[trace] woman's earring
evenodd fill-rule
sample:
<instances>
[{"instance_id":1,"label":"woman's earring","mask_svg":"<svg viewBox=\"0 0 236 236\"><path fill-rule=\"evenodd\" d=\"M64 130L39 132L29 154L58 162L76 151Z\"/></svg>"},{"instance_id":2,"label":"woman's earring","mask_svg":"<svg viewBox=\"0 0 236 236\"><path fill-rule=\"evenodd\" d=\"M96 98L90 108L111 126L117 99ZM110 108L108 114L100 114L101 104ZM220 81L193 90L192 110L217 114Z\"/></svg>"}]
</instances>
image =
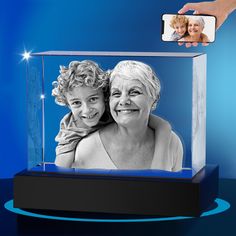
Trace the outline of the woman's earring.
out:
<instances>
[{"instance_id":1,"label":"woman's earring","mask_svg":"<svg viewBox=\"0 0 236 236\"><path fill-rule=\"evenodd\" d=\"M158 102L160 98L159 94L156 100L155 100L151 108L151 109L153 112L156 108Z\"/></svg>"},{"instance_id":2,"label":"woman's earring","mask_svg":"<svg viewBox=\"0 0 236 236\"><path fill-rule=\"evenodd\" d=\"M152 106L151 109L153 112L156 108L157 102L155 101Z\"/></svg>"}]
</instances>

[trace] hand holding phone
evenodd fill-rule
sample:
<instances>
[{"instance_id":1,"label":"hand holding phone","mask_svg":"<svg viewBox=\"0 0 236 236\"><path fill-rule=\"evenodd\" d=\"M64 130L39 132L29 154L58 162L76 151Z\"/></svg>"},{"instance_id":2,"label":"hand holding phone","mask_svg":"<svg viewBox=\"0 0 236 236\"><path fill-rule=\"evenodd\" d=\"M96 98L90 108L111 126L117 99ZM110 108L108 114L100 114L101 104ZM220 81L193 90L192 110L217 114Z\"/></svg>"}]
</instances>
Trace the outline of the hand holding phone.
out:
<instances>
[{"instance_id":1,"label":"hand holding phone","mask_svg":"<svg viewBox=\"0 0 236 236\"><path fill-rule=\"evenodd\" d=\"M216 24L216 17L212 16L204 15L188 15L168 14L164 14L162 17L162 40L169 42L179 42L186 43L184 42L199 43L197 42L206 43L210 43L214 42L215 38Z\"/></svg>"}]
</instances>

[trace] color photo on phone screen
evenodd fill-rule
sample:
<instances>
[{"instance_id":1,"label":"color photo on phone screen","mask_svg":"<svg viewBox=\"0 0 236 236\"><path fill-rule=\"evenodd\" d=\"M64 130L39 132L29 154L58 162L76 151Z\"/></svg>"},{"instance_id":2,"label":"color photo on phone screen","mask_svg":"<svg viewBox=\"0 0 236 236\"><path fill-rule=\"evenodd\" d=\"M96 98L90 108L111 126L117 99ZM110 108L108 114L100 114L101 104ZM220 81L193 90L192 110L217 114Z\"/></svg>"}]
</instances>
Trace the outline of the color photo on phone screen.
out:
<instances>
[{"instance_id":1,"label":"color photo on phone screen","mask_svg":"<svg viewBox=\"0 0 236 236\"><path fill-rule=\"evenodd\" d=\"M170 42L176 41L181 42L194 42L209 43L214 42L215 38L216 20L215 16L197 15L188 15L168 14L164 14L162 17L162 40Z\"/></svg>"}]
</instances>

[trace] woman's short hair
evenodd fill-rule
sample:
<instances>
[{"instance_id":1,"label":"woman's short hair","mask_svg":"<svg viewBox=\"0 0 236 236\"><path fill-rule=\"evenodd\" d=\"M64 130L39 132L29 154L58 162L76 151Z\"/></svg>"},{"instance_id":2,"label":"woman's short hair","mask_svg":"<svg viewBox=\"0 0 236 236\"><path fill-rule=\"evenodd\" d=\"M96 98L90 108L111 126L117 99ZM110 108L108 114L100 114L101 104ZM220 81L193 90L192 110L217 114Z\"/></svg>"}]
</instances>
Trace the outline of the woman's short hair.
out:
<instances>
[{"instance_id":1,"label":"woman's short hair","mask_svg":"<svg viewBox=\"0 0 236 236\"><path fill-rule=\"evenodd\" d=\"M124 77L131 79L136 79L140 81L144 86L146 90L148 95L152 98L153 98L154 102L152 109L153 111L154 109L155 111L156 105L160 97L160 92L161 88L160 81L157 77L155 73L150 66L144 63L139 61L129 60L123 60L125 61L120 61L114 68L111 73L110 78L110 85L114 79L114 78L119 77Z\"/></svg>"},{"instance_id":2,"label":"woman's short hair","mask_svg":"<svg viewBox=\"0 0 236 236\"><path fill-rule=\"evenodd\" d=\"M170 23L170 27L174 28L177 23L181 23L187 25L188 23L188 18L186 16L180 15L176 15L172 17Z\"/></svg>"},{"instance_id":3,"label":"woman's short hair","mask_svg":"<svg viewBox=\"0 0 236 236\"><path fill-rule=\"evenodd\" d=\"M198 16L190 16L193 17L189 19L191 19L198 22L201 26L203 29L205 26L205 22L203 18L204 17Z\"/></svg>"},{"instance_id":4,"label":"woman's short hair","mask_svg":"<svg viewBox=\"0 0 236 236\"><path fill-rule=\"evenodd\" d=\"M65 106L68 105L67 99L64 93L70 91L75 87L80 86L86 86L91 88L96 89L102 88L105 92L108 86L108 77L107 73L102 70L98 65L98 64L92 61L88 60L81 61L74 61L70 62L68 67L60 66L59 75L56 82L55 80L52 84L54 87L51 95L55 97L55 102L59 105Z\"/></svg>"}]
</instances>

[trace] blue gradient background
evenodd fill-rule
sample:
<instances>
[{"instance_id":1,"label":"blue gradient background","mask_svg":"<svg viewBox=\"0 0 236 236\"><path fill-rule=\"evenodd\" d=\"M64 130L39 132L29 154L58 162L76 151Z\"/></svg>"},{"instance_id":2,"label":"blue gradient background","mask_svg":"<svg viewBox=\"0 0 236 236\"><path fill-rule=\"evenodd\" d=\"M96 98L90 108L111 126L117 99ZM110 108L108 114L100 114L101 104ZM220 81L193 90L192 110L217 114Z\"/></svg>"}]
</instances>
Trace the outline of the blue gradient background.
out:
<instances>
[{"instance_id":1,"label":"blue gradient background","mask_svg":"<svg viewBox=\"0 0 236 236\"><path fill-rule=\"evenodd\" d=\"M208 54L207 78L207 163L220 165L220 176L226 178L236 178L236 81L236 11L231 15L217 33L215 42L209 46L186 49L178 46L174 43L166 43L161 41L161 25L160 21L162 13L176 13L187 1L178 1L168 0L164 1L150 0L95 0L91 1L81 0L58 1L54 0L25 0L19 1L3 0L1 5L0 22L0 56L1 76L0 97L2 106L0 120L1 139L0 158L0 178L6 178L10 177L27 166L26 125L26 89L25 66L21 61L21 53L26 49L34 52L51 50L86 50L135 51L164 51L187 52L204 52ZM174 71L175 67L170 69Z\"/></svg>"}]
</instances>

